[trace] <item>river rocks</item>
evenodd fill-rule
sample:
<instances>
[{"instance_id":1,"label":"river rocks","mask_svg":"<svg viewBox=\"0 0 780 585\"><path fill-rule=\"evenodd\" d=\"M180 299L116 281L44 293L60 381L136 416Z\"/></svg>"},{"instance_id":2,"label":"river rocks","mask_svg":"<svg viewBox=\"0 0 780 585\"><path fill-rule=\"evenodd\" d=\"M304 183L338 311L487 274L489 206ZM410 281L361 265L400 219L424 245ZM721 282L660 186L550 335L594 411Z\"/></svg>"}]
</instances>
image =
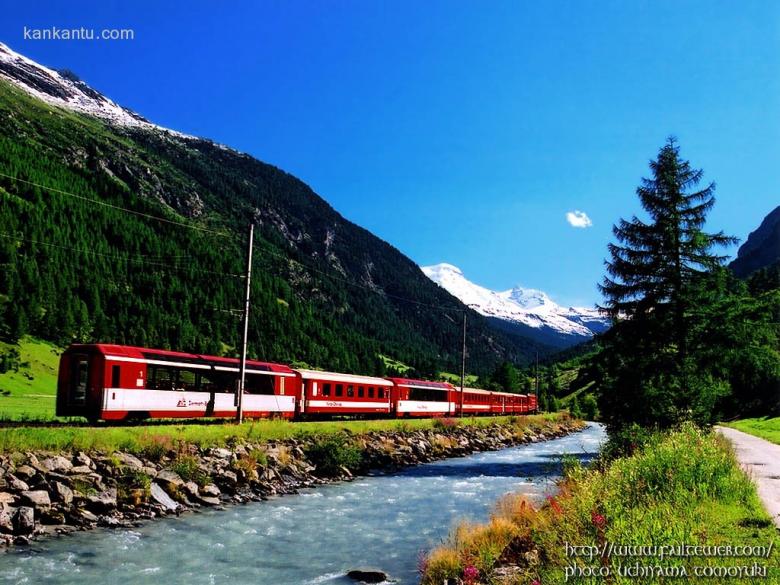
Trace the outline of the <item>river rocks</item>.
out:
<instances>
[{"instance_id":1,"label":"river rocks","mask_svg":"<svg viewBox=\"0 0 780 585\"><path fill-rule=\"evenodd\" d=\"M8 487L13 491L18 492L27 491L30 489L28 484L24 481L13 476L9 476Z\"/></svg>"},{"instance_id":2,"label":"river rocks","mask_svg":"<svg viewBox=\"0 0 780 585\"><path fill-rule=\"evenodd\" d=\"M200 488L200 495L210 497L219 497L221 493L219 488L213 484L209 484Z\"/></svg>"},{"instance_id":3,"label":"river rocks","mask_svg":"<svg viewBox=\"0 0 780 585\"><path fill-rule=\"evenodd\" d=\"M136 525L146 520L180 513L183 509L207 506L219 509L226 503L239 503L262 500L270 496L295 493L301 488L334 481L346 480L374 469L391 470L443 458L502 448L527 442L558 437L581 428L572 422L519 425L507 424L461 425L453 421L427 429L373 432L348 436L347 441L360 450L362 463L348 467L337 465L326 474L321 462L308 459L317 438L304 438L273 441L266 444L249 442L231 447L200 448L195 445L184 445L183 450L171 451L154 460L132 453L29 453L0 456L0 547L10 543L25 544L38 535L54 535L80 529ZM382 581L370 581L370 571L357 579L367 583ZM185 479L172 469L189 469Z\"/></svg>"},{"instance_id":4,"label":"river rocks","mask_svg":"<svg viewBox=\"0 0 780 585\"><path fill-rule=\"evenodd\" d=\"M21 506L16 511L13 517L14 532L18 535L28 535L32 533L35 527L34 512L33 508L26 506Z\"/></svg>"},{"instance_id":5,"label":"river rocks","mask_svg":"<svg viewBox=\"0 0 780 585\"><path fill-rule=\"evenodd\" d=\"M58 482L54 482L53 487L53 494L58 501L66 505L72 504L73 499L73 492L70 487L69 487L63 483Z\"/></svg>"},{"instance_id":6,"label":"river rocks","mask_svg":"<svg viewBox=\"0 0 780 585\"><path fill-rule=\"evenodd\" d=\"M118 452L113 455L122 465L133 468L138 469L142 469L144 465L141 460L131 454Z\"/></svg>"},{"instance_id":7,"label":"river rocks","mask_svg":"<svg viewBox=\"0 0 780 585\"><path fill-rule=\"evenodd\" d=\"M156 475L155 482L158 484L166 491L168 495L175 496L184 484L184 480L176 473L170 470L162 470Z\"/></svg>"},{"instance_id":8,"label":"river rocks","mask_svg":"<svg viewBox=\"0 0 780 585\"><path fill-rule=\"evenodd\" d=\"M74 457L74 462L77 466L81 466L86 467L91 470L95 468L95 465L91 458L84 452L78 452Z\"/></svg>"},{"instance_id":9,"label":"river rocks","mask_svg":"<svg viewBox=\"0 0 780 585\"><path fill-rule=\"evenodd\" d=\"M74 465L67 459L61 456L54 456L56 457L45 458L41 463L42 467L48 471L59 472L66 472L70 470Z\"/></svg>"},{"instance_id":10,"label":"river rocks","mask_svg":"<svg viewBox=\"0 0 780 585\"><path fill-rule=\"evenodd\" d=\"M48 510L51 506L51 500L48 492L44 490L37 490L33 491L23 491L20 495L22 503L30 506L39 511L43 511Z\"/></svg>"},{"instance_id":11,"label":"river rocks","mask_svg":"<svg viewBox=\"0 0 780 585\"><path fill-rule=\"evenodd\" d=\"M185 494L190 497L197 498L199 495L199 490L200 492L198 485L194 482L190 481L185 483L182 487Z\"/></svg>"},{"instance_id":12,"label":"river rocks","mask_svg":"<svg viewBox=\"0 0 780 585\"><path fill-rule=\"evenodd\" d=\"M22 465L17 467L15 471L15 476L23 481L30 478L37 473L36 469L29 465Z\"/></svg>"},{"instance_id":13,"label":"river rocks","mask_svg":"<svg viewBox=\"0 0 780 585\"><path fill-rule=\"evenodd\" d=\"M168 510L175 511L179 506L166 492L158 483L152 482L150 490L151 496L158 503Z\"/></svg>"},{"instance_id":14,"label":"river rocks","mask_svg":"<svg viewBox=\"0 0 780 585\"><path fill-rule=\"evenodd\" d=\"M351 570L346 573L346 577L361 583L372 584L381 583L386 581L390 578L386 573L378 569L368 568L359 568Z\"/></svg>"},{"instance_id":15,"label":"river rocks","mask_svg":"<svg viewBox=\"0 0 780 585\"><path fill-rule=\"evenodd\" d=\"M117 507L117 488L114 487L99 493L87 495L88 507L93 511L98 513L110 511Z\"/></svg>"},{"instance_id":16,"label":"river rocks","mask_svg":"<svg viewBox=\"0 0 780 585\"><path fill-rule=\"evenodd\" d=\"M14 531L13 519L11 514L8 510L0 508L0 533L7 534L12 534Z\"/></svg>"}]
</instances>

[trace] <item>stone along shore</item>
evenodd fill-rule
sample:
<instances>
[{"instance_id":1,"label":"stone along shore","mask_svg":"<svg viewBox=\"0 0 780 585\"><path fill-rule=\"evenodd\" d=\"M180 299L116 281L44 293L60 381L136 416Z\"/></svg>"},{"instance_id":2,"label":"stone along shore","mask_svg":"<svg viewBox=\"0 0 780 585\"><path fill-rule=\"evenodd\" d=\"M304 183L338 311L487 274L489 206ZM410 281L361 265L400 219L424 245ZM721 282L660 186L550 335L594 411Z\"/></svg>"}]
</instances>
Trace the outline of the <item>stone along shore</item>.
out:
<instances>
[{"instance_id":1,"label":"stone along shore","mask_svg":"<svg viewBox=\"0 0 780 585\"><path fill-rule=\"evenodd\" d=\"M462 425L446 419L434 428L414 431L372 432L360 435L317 436L262 443L245 442L227 448L165 443L136 454L127 452L15 453L0 455L0 546L25 545L35 538L103 527L133 527L149 520L207 507L262 500L274 495L295 493L301 488L342 480L374 470L391 470L436 460L556 438L583 429L584 423L566 418L526 424L522 416L505 422L486 425Z\"/></svg>"}]
</instances>

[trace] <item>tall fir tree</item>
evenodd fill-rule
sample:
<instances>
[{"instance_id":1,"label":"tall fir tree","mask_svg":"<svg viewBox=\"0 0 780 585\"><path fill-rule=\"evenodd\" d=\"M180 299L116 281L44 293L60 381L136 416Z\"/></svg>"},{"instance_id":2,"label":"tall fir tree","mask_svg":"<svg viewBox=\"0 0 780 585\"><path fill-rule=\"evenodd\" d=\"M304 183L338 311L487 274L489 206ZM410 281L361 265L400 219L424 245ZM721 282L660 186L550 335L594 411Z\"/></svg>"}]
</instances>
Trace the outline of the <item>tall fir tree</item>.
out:
<instances>
[{"instance_id":1,"label":"tall fir tree","mask_svg":"<svg viewBox=\"0 0 780 585\"><path fill-rule=\"evenodd\" d=\"M599 358L602 381L600 408L605 419L613 428L634 422L642 424L667 426L688 418L704 422L710 418L718 396L727 390L707 372L697 369L698 345L693 337L699 330L697 323L706 316L706 301L697 282L724 263L726 257L713 253L714 248L734 243L735 239L722 233L708 233L703 230L707 214L714 205L714 182L698 190L704 174L681 158L676 140L670 137L650 164L651 178L643 180L636 193L649 219L621 220L613 229L617 243L609 243L610 260L605 261L607 272L600 289L606 300L602 309L613 318L614 326L602 339L604 350Z\"/></svg>"}]
</instances>

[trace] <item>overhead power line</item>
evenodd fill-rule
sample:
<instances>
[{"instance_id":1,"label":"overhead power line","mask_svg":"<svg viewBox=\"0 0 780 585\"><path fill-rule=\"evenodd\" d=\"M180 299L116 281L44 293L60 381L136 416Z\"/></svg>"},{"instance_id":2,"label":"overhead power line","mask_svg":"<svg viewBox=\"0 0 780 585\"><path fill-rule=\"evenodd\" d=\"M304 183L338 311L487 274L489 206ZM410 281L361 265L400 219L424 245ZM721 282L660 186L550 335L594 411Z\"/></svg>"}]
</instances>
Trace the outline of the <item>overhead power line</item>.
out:
<instances>
[{"instance_id":1,"label":"overhead power line","mask_svg":"<svg viewBox=\"0 0 780 585\"><path fill-rule=\"evenodd\" d=\"M58 194L67 196L93 204L113 209L119 211L185 228L213 234L222 237L230 237L231 234L196 225L159 216L131 209L72 193L59 189L16 177L0 172L0 177L2 177Z\"/></svg>"},{"instance_id":2,"label":"overhead power line","mask_svg":"<svg viewBox=\"0 0 780 585\"><path fill-rule=\"evenodd\" d=\"M117 261L125 261L142 265L159 267L174 270L185 270L226 277L243 278L240 274L225 273L201 268L192 264L184 265L178 265L165 262L154 261L143 255L134 256L124 256L68 246L19 237L18 235L5 233L0 233L1 238L43 246L66 250L84 254L102 257ZM189 258L184 255L177 258Z\"/></svg>"}]
</instances>

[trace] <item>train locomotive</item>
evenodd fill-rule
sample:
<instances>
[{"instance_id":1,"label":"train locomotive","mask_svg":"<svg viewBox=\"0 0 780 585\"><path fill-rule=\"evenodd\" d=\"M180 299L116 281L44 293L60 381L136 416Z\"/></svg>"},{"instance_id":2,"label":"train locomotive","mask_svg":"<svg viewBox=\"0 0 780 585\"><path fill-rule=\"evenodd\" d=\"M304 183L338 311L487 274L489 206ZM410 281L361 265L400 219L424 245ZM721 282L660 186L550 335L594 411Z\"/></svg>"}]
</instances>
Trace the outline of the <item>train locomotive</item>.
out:
<instances>
[{"instance_id":1,"label":"train locomotive","mask_svg":"<svg viewBox=\"0 0 780 585\"><path fill-rule=\"evenodd\" d=\"M62 354L59 368L56 414L63 417L80 416L92 421L120 421L160 418L234 417L236 413L235 395L240 365L238 359L110 344L73 344ZM537 411L536 396L466 388L462 391L449 383L393 377L383 378L296 368L281 364L247 360L242 408L245 418L319 419L344 416L381 418L402 417L434 417L517 414L527 414Z\"/></svg>"}]
</instances>

